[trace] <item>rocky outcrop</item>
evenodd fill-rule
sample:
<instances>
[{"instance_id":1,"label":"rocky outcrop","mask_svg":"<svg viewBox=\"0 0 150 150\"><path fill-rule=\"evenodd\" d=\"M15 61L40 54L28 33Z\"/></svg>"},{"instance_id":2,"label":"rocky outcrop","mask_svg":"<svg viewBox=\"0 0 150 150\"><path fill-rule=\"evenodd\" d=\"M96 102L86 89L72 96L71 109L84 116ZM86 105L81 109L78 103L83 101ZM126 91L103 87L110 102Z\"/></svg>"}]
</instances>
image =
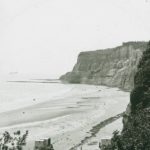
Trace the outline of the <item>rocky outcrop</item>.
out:
<instances>
[{"instance_id":1,"label":"rocky outcrop","mask_svg":"<svg viewBox=\"0 0 150 150\"><path fill-rule=\"evenodd\" d=\"M102 50L90 51L86 52L82 52L79 54L77 62L72 71L73 72L69 72L59 78L63 81L65 81L71 83L84 83L91 84L104 85L113 87L117 87L121 88L125 90L130 90L133 88L134 84L133 85L134 78L137 68L137 66L144 50L146 49L146 42L126 42L128 43L123 43L122 45L115 48L111 48Z\"/></svg>"}]
</instances>

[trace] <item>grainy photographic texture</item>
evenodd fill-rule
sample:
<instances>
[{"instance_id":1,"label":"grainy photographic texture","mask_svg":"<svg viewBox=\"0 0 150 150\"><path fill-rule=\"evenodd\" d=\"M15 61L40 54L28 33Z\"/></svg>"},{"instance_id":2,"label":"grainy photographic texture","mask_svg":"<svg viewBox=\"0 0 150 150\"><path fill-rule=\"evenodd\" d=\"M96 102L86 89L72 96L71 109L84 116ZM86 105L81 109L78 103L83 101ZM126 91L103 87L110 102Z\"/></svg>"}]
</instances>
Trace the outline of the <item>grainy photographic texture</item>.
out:
<instances>
[{"instance_id":1,"label":"grainy photographic texture","mask_svg":"<svg viewBox=\"0 0 150 150\"><path fill-rule=\"evenodd\" d=\"M150 150L150 122L149 118L150 114L150 44L150 0L0 0L0 150L104 150Z\"/></svg>"}]
</instances>

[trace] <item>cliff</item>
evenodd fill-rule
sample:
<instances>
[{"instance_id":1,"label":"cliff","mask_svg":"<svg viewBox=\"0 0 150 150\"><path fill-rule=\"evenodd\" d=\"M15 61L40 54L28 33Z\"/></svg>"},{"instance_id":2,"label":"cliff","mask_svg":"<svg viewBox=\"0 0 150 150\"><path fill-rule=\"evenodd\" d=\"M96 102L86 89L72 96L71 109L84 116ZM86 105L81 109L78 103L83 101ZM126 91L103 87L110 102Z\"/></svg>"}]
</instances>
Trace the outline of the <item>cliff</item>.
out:
<instances>
[{"instance_id":1,"label":"cliff","mask_svg":"<svg viewBox=\"0 0 150 150\"><path fill-rule=\"evenodd\" d=\"M127 112L124 117L124 126L123 130L120 135L118 132L114 132L114 135L111 141L111 145L107 145L109 146L104 149L105 150L150 150L150 100L150 43L149 41L146 51L143 52L143 55L137 67L137 71L134 78L134 88L131 93L130 102L130 104L127 109Z\"/></svg>"},{"instance_id":2,"label":"cliff","mask_svg":"<svg viewBox=\"0 0 150 150\"><path fill-rule=\"evenodd\" d=\"M79 54L77 62L72 71L73 72L69 72L59 78L63 81L71 83L82 83L91 84L104 85L113 87L117 87L121 88L125 90L131 90L133 87L133 79L137 69L137 66L144 50L146 49L146 42L126 42L128 43L124 43L120 46L113 48L106 49L102 50L90 51L86 52L82 52Z\"/></svg>"}]
</instances>

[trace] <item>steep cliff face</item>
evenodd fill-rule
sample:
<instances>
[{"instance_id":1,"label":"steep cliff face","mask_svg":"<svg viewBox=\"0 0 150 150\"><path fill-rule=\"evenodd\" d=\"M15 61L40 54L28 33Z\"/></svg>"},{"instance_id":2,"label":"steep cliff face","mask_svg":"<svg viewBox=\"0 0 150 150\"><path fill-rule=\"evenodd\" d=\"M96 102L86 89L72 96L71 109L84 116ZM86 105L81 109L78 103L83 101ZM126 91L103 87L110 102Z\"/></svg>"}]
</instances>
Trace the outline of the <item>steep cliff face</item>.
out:
<instances>
[{"instance_id":1,"label":"steep cliff face","mask_svg":"<svg viewBox=\"0 0 150 150\"><path fill-rule=\"evenodd\" d=\"M128 43L123 43L123 45L115 48L93 51L86 52L82 52L79 54L77 62L72 71L72 72L67 73L60 78L61 80L66 81L72 83L81 83L94 84L103 85L122 88L122 89L129 90L133 88L133 80L135 73L136 72L138 63L142 55L142 54L146 47L146 42L126 42Z\"/></svg>"},{"instance_id":2,"label":"steep cliff face","mask_svg":"<svg viewBox=\"0 0 150 150\"><path fill-rule=\"evenodd\" d=\"M124 126L123 130L121 134L115 133L111 141L111 145L107 145L109 146L104 149L105 150L150 150L150 99L150 43L149 41L146 51L143 52L143 55L137 67L137 71L134 78L134 88L131 93L130 102L128 106L127 111L124 117Z\"/></svg>"}]
</instances>

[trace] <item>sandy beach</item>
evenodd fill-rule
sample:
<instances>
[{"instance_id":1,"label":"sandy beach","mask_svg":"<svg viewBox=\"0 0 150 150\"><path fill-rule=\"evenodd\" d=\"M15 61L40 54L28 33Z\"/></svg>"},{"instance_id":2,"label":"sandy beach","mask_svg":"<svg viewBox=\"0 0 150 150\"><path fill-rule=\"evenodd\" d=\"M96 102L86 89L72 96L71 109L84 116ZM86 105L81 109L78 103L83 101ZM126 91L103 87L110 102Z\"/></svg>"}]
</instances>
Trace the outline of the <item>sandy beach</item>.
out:
<instances>
[{"instance_id":1,"label":"sandy beach","mask_svg":"<svg viewBox=\"0 0 150 150\"><path fill-rule=\"evenodd\" d=\"M0 134L6 130L13 132L19 129L22 131L29 130L29 136L27 140L27 146L24 148L27 150L32 150L34 145L34 141L40 139L40 138L51 137L53 145L55 150L68 150L74 147L80 143L86 137L91 135L91 131L92 127L109 118L125 111L125 109L129 101L129 92L124 92L116 88L110 88L103 86L85 85L81 85L75 84L71 86L69 91L45 101L28 106L22 107L18 109L12 109L12 110L0 113ZM101 133L103 137L111 134L111 132L107 133ZM122 125L120 121L116 126L116 127Z\"/></svg>"}]
</instances>

